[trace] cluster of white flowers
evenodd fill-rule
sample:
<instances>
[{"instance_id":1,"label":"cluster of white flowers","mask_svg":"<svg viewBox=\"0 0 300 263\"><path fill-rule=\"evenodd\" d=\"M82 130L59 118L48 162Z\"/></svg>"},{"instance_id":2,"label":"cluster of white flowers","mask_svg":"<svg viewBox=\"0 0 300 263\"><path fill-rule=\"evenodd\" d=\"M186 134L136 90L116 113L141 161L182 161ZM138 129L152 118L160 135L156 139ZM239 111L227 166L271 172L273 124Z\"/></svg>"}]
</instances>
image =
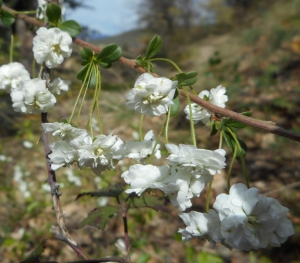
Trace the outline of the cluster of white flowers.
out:
<instances>
[{"instance_id":1,"label":"cluster of white flowers","mask_svg":"<svg viewBox=\"0 0 300 263\"><path fill-rule=\"evenodd\" d=\"M102 135L96 136L93 140L85 129L76 128L67 123L59 123L57 122L53 123L42 123L43 128L46 133L52 133L53 136L58 136L62 139L50 145L52 153L48 155L51 162L51 167L54 171L63 166L68 166L76 161L80 168L89 167L94 171L94 173L99 175L104 170L113 170L117 162L123 158L124 154L124 144L122 140L111 132L109 135Z\"/></svg>"},{"instance_id":2,"label":"cluster of white flowers","mask_svg":"<svg viewBox=\"0 0 300 263\"><path fill-rule=\"evenodd\" d=\"M245 250L264 248L269 245L278 246L294 233L291 222L286 217L288 209L282 206L274 198L268 198L258 194L258 189L254 188L247 189L244 184L235 184L230 190L230 195L222 194L218 196L214 205L206 214L193 211L189 213L181 213L180 215L187 227L179 230L183 240L187 241L194 237L209 240L213 247L216 243L221 243L227 247ZM136 164L129 167L121 176L130 187L125 193L135 193L139 196L148 189L158 189L170 196L171 203L182 211L192 206L191 198L199 195L207 183L212 181L215 174L220 172L225 166L225 150L219 149L214 151L199 149L194 146L181 144L177 146L173 144L165 144L170 154L167 158L169 164L161 166L155 166L151 164ZM134 87L126 96L128 107L150 117L167 113L168 109L172 102L177 83L164 78L156 78L146 73L139 77ZM219 86L217 88L200 92L199 97L217 106L224 108L227 99L225 87ZM152 153L147 146L153 145L153 141L148 140L148 145L144 142L128 142L125 146L135 147L136 151L126 155L141 162L145 156ZM192 102L192 115L196 124L199 120L206 125L210 120L211 114L205 109ZM190 117L190 109L187 105L184 110L189 120ZM149 132L144 138L150 137Z\"/></svg>"},{"instance_id":3,"label":"cluster of white flowers","mask_svg":"<svg viewBox=\"0 0 300 263\"><path fill-rule=\"evenodd\" d=\"M198 95L198 97L207 101L219 107L224 108L225 108L225 104L228 100L228 99L227 95L223 95L226 93L226 88L220 85L215 88L214 88L209 91L205 90L200 92ZM191 103L192 115L194 122L194 123L198 123L200 120L203 124L207 124L210 120L211 114L204 108L195 103ZM188 104L184 109L184 111L187 115L186 118L190 120L190 109Z\"/></svg>"},{"instance_id":4,"label":"cluster of white flowers","mask_svg":"<svg viewBox=\"0 0 300 263\"><path fill-rule=\"evenodd\" d=\"M215 243L220 242L230 248L235 248L248 251L252 249L258 249L267 247L269 245L279 247L290 236L294 234L294 231L291 222L286 216L288 209L280 204L277 200L260 195L258 188L252 188L248 189L244 184L236 184L231 187L229 195L225 194L218 195L213 206L215 210L211 210L207 213L192 212L180 215L187 227L178 231L182 234L182 240L187 241L194 237L202 239L208 239L213 247Z\"/></svg>"},{"instance_id":5,"label":"cluster of white flowers","mask_svg":"<svg viewBox=\"0 0 300 263\"><path fill-rule=\"evenodd\" d=\"M159 116L168 112L169 107L174 103L172 101L175 94L177 83L177 81L172 81L166 78L157 78L148 73L144 73L139 77L135 83L134 88L129 91L126 95L127 100L126 104L128 107L148 116L148 117Z\"/></svg>"},{"instance_id":6,"label":"cluster of white flowers","mask_svg":"<svg viewBox=\"0 0 300 263\"><path fill-rule=\"evenodd\" d=\"M143 162L147 156L152 154L160 159L160 145L157 145L156 150L152 153L152 150L155 144L155 138L152 132L147 133L143 142L127 142L125 146L126 152L126 156L133 158L137 161L142 162L142 164L133 165L121 175L131 188L125 191L128 193L135 193L140 195L147 189L159 189L171 197L171 203L182 211L192 206L191 197L199 196L207 183L213 180L213 176L225 167L225 151L221 150L211 151L197 148L193 146L180 144L179 146L167 143L166 147L170 154L168 158L168 165L158 167L150 164L146 165ZM150 117L166 114L173 103L177 82L164 78L156 78L148 73L144 73L138 78L133 89L126 94L126 105L130 108L135 110ZM130 153L128 153L128 148L131 148Z\"/></svg>"},{"instance_id":7,"label":"cluster of white flowers","mask_svg":"<svg viewBox=\"0 0 300 263\"><path fill-rule=\"evenodd\" d=\"M23 65L17 62L14 62L0 67L0 90L3 90L10 94L12 101L12 105L15 111L25 113L34 114L38 114L42 112L46 112L53 108L56 102L56 99L54 95L59 95L68 91L70 82L62 80L59 77L47 85L46 81L39 78L30 79L30 75ZM72 50L70 47L72 39L68 33L64 32L57 28L53 28L49 29L45 28L41 28L37 31L37 35L34 39L34 45L33 49L34 55L38 63L45 63L50 69L62 63L65 57L70 57Z\"/></svg>"},{"instance_id":8,"label":"cluster of white flowers","mask_svg":"<svg viewBox=\"0 0 300 263\"><path fill-rule=\"evenodd\" d=\"M191 206L192 204L190 199L196 196L199 196L205 186L206 183L212 181L215 174L225 167L225 151L221 150L211 151L202 149L198 149L194 146L182 144L178 146L171 144L165 145L171 154L168 158L169 163L170 164L158 167L151 165L147 165L137 164L132 166L120 176L124 178L126 183L130 184L131 188L125 191L128 193L134 192L139 195L147 189L160 189L166 194L171 196L171 203L182 211Z\"/></svg>"}]
</instances>

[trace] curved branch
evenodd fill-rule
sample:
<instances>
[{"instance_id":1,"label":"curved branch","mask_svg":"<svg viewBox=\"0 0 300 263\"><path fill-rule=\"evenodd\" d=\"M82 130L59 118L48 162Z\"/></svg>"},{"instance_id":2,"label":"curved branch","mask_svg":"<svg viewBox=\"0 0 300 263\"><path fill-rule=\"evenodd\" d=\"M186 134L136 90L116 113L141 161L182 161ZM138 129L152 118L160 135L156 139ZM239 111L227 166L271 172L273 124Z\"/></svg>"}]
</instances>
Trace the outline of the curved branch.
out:
<instances>
[{"instance_id":1,"label":"curved branch","mask_svg":"<svg viewBox=\"0 0 300 263\"><path fill-rule=\"evenodd\" d=\"M300 141L300 135L296 133L282 128L278 126L267 123L267 122L248 117L226 109L218 107L192 94L189 94L191 100L201 106L205 108L211 112L224 116L229 117L237 121L247 124L248 126L268 132L296 141ZM119 62L141 73L147 72L144 68L138 65L135 60L128 59L124 57L119 58ZM78 38L73 38L74 43L82 47L87 47L97 53L101 52L102 49ZM15 14L21 19L22 19L30 24L40 27L45 25L36 19L23 14ZM6 10L14 14L16 11L2 5L2 9ZM183 90L180 90L180 94L185 97L186 96ZM156 74L152 74L156 76Z\"/></svg>"}]
</instances>

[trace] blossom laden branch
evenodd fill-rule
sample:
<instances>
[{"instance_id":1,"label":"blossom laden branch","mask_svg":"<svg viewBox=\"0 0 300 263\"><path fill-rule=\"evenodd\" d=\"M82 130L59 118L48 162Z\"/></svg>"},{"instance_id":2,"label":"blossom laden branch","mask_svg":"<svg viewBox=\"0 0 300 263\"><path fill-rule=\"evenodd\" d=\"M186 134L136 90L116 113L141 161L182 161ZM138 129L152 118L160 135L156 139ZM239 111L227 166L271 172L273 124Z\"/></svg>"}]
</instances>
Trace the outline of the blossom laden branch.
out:
<instances>
[{"instance_id":1,"label":"blossom laden branch","mask_svg":"<svg viewBox=\"0 0 300 263\"><path fill-rule=\"evenodd\" d=\"M194 102L210 111L211 112L223 116L229 117L235 120L246 124L254 128L275 134L296 141L300 141L300 135L291 131L289 131L278 126L267 123L267 122L248 117L232 111L225 109L219 107L207 102L204 100L194 95L190 94L190 99ZM36 19L23 14L17 14L18 12L5 6L2 6L2 9L8 11L17 16L21 19L27 22L32 25L40 27L44 26L44 24ZM128 59L124 57L120 57L119 62L141 73L145 73L148 71L137 64L135 60ZM98 53L102 51L102 49L87 42L75 37L73 40L74 43L80 46L89 48L95 52ZM186 95L182 89L180 92L181 96L186 97ZM152 75L157 76L156 73Z\"/></svg>"}]
</instances>

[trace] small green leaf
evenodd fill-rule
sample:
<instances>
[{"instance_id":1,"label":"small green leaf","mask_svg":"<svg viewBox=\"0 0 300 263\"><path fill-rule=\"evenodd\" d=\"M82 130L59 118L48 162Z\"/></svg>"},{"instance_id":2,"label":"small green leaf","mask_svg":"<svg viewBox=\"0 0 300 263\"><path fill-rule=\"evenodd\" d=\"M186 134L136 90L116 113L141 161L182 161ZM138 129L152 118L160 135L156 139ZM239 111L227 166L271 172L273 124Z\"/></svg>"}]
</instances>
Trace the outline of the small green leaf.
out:
<instances>
[{"instance_id":1,"label":"small green leaf","mask_svg":"<svg viewBox=\"0 0 300 263\"><path fill-rule=\"evenodd\" d=\"M111 189L109 189L93 192L85 192L77 195L76 200L82 197L82 196L86 196L88 195L92 197L117 197L123 192L124 188L122 186L120 187L115 187Z\"/></svg>"},{"instance_id":2,"label":"small green leaf","mask_svg":"<svg viewBox=\"0 0 300 263\"><path fill-rule=\"evenodd\" d=\"M197 77L198 73L193 71L192 72L184 73L180 73L175 76L175 80L179 81L178 82L178 86L190 86L197 82L198 78Z\"/></svg>"},{"instance_id":3,"label":"small green leaf","mask_svg":"<svg viewBox=\"0 0 300 263\"><path fill-rule=\"evenodd\" d=\"M63 22L58 25L58 28L69 33L71 37L74 37L81 33L82 28L76 21L72 20L68 20Z\"/></svg>"},{"instance_id":4,"label":"small green leaf","mask_svg":"<svg viewBox=\"0 0 300 263\"><path fill-rule=\"evenodd\" d=\"M232 153L234 152L234 148L235 144L233 139L230 133L224 130L223 131L223 136L226 142Z\"/></svg>"},{"instance_id":5,"label":"small green leaf","mask_svg":"<svg viewBox=\"0 0 300 263\"><path fill-rule=\"evenodd\" d=\"M180 102L178 97L174 99L173 100L173 104L172 104L170 109L171 113L170 112L170 117L176 117L180 109Z\"/></svg>"},{"instance_id":6,"label":"small green leaf","mask_svg":"<svg viewBox=\"0 0 300 263\"><path fill-rule=\"evenodd\" d=\"M238 137L237 139L239 144L239 148L231 134L228 131L224 130L223 131L223 135L226 142L228 146L232 152L233 154L234 152L235 147L237 147L236 150L236 157L239 161L242 156L245 157L247 152L247 147L245 143L241 140Z\"/></svg>"},{"instance_id":7,"label":"small green leaf","mask_svg":"<svg viewBox=\"0 0 300 263\"><path fill-rule=\"evenodd\" d=\"M85 78L88 72L88 71L90 64L91 63L89 63L85 65L80 71L77 75L77 79L83 81L84 81Z\"/></svg>"},{"instance_id":8,"label":"small green leaf","mask_svg":"<svg viewBox=\"0 0 300 263\"><path fill-rule=\"evenodd\" d=\"M222 124L225 128L226 127L241 129L247 127L247 124L242 123L238 121L231 119L229 117L226 117L222 118Z\"/></svg>"},{"instance_id":9,"label":"small green leaf","mask_svg":"<svg viewBox=\"0 0 300 263\"><path fill-rule=\"evenodd\" d=\"M154 55L158 53L162 45L162 40L160 36L156 35L155 35L150 42L146 53L145 59L149 59L153 57Z\"/></svg>"},{"instance_id":10,"label":"small green leaf","mask_svg":"<svg viewBox=\"0 0 300 263\"><path fill-rule=\"evenodd\" d=\"M237 121L233 121L233 122L227 124L227 126L234 128L241 129L247 127L247 124L242 123Z\"/></svg>"},{"instance_id":11,"label":"small green leaf","mask_svg":"<svg viewBox=\"0 0 300 263\"><path fill-rule=\"evenodd\" d=\"M74 227L76 229L82 228L83 226L88 225L94 227L98 229L104 229L105 226L109 219L116 215L116 214L119 210L119 208L111 206L105 206L107 207L96 208L92 211L89 213L88 217Z\"/></svg>"},{"instance_id":12,"label":"small green leaf","mask_svg":"<svg viewBox=\"0 0 300 263\"><path fill-rule=\"evenodd\" d=\"M80 49L80 55L83 60L85 60L90 61L93 57L93 51L90 49L86 47L84 47Z\"/></svg>"},{"instance_id":13,"label":"small green leaf","mask_svg":"<svg viewBox=\"0 0 300 263\"><path fill-rule=\"evenodd\" d=\"M135 61L136 61L139 66L143 66L143 58L140 54L136 59Z\"/></svg>"},{"instance_id":14,"label":"small green leaf","mask_svg":"<svg viewBox=\"0 0 300 263\"><path fill-rule=\"evenodd\" d=\"M118 45L114 44L111 44L107 46L97 55L96 60L99 64L102 67L107 68L111 67L111 64L116 61L121 57L122 50L121 49Z\"/></svg>"},{"instance_id":15,"label":"small green leaf","mask_svg":"<svg viewBox=\"0 0 300 263\"><path fill-rule=\"evenodd\" d=\"M86 64L80 71L77 75L77 79L84 81L88 73L89 75L86 81L86 85L87 83L89 88L97 86L96 85L96 74L95 69L94 71L92 66L90 72L88 71L90 66L93 62L89 62L91 63Z\"/></svg>"},{"instance_id":16,"label":"small green leaf","mask_svg":"<svg viewBox=\"0 0 300 263\"><path fill-rule=\"evenodd\" d=\"M243 112L240 114L246 116L251 117L252 116L252 112L250 111L246 111L248 112Z\"/></svg>"},{"instance_id":17,"label":"small green leaf","mask_svg":"<svg viewBox=\"0 0 300 263\"><path fill-rule=\"evenodd\" d=\"M46 10L46 14L49 22L55 24L53 25L58 25L59 22L61 18L61 10L60 6L57 5L53 3L49 3L47 6Z\"/></svg>"},{"instance_id":18,"label":"small green leaf","mask_svg":"<svg viewBox=\"0 0 300 263\"><path fill-rule=\"evenodd\" d=\"M247 146L244 141L243 141L238 138L238 141L240 145L241 150L237 156L239 159L241 156L245 157L247 153Z\"/></svg>"},{"instance_id":19,"label":"small green leaf","mask_svg":"<svg viewBox=\"0 0 300 263\"><path fill-rule=\"evenodd\" d=\"M47 240L45 238L39 245L25 260L20 262L21 263L32 263L41 262L37 259L39 259L39 257L43 252L46 246L46 244Z\"/></svg>"},{"instance_id":20,"label":"small green leaf","mask_svg":"<svg viewBox=\"0 0 300 263\"><path fill-rule=\"evenodd\" d=\"M216 126L215 122L214 122L211 127L210 136L214 136L218 131L218 128L217 130Z\"/></svg>"},{"instance_id":21,"label":"small green leaf","mask_svg":"<svg viewBox=\"0 0 300 263\"><path fill-rule=\"evenodd\" d=\"M146 195L146 194L139 196L135 194L131 194L129 197L129 207L134 208L139 208L146 207L151 208L157 211L161 211L166 212L168 211L166 206L165 205L165 201L164 197L154 196Z\"/></svg>"},{"instance_id":22,"label":"small green leaf","mask_svg":"<svg viewBox=\"0 0 300 263\"><path fill-rule=\"evenodd\" d=\"M14 15L9 12L5 10L1 10L1 20L3 24L3 25L8 26L9 26L15 22L15 19Z\"/></svg>"}]
</instances>

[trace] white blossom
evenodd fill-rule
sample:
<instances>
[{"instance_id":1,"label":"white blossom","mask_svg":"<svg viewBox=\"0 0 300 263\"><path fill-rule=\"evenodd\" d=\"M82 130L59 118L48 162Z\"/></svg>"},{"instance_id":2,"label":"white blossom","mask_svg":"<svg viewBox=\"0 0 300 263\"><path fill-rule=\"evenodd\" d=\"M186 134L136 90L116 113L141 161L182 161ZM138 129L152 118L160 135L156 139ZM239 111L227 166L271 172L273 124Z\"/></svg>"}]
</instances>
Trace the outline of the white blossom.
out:
<instances>
[{"instance_id":1,"label":"white blossom","mask_svg":"<svg viewBox=\"0 0 300 263\"><path fill-rule=\"evenodd\" d=\"M68 123L63 123L56 122L52 123L43 123L42 126L46 133L54 132L51 134L54 136L59 136L61 139L66 141L69 145L75 149L78 149L84 147L82 146L91 145L92 143L92 139L91 137L85 129L81 129L74 127Z\"/></svg>"},{"instance_id":2,"label":"white blossom","mask_svg":"<svg viewBox=\"0 0 300 263\"><path fill-rule=\"evenodd\" d=\"M95 174L99 174L105 169L109 170L113 170L117 162L123 158L124 150L124 144L122 140L111 132L108 136L104 135L97 136L95 140L89 145L84 146L78 150L79 154L79 159L78 159L80 167L91 167Z\"/></svg>"},{"instance_id":3,"label":"white blossom","mask_svg":"<svg viewBox=\"0 0 300 263\"><path fill-rule=\"evenodd\" d=\"M13 62L2 66L0 68L0 90L3 90L9 93L20 86L21 82L25 81L30 80L30 75L23 65L17 62Z\"/></svg>"},{"instance_id":4,"label":"white blossom","mask_svg":"<svg viewBox=\"0 0 300 263\"><path fill-rule=\"evenodd\" d=\"M226 90L226 88L220 85L215 88L214 88L209 91L205 90L200 92L198 95L198 97L207 101L219 107L224 108L225 108L225 104L228 100L228 96L226 94L225 96ZM191 103L192 114L194 122L194 123L198 123L200 120L203 124L207 124L210 120L210 118L211 114L204 108L195 103ZM187 115L186 118L190 120L190 109L188 104L184 109L184 111Z\"/></svg>"},{"instance_id":5,"label":"white blossom","mask_svg":"<svg viewBox=\"0 0 300 263\"><path fill-rule=\"evenodd\" d=\"M137 80L134 86L126 95L127 100L126 105L131 109L137 110L137 111L150 117L157 116L167 113L170 105L174 104L172 101L175 93L177 82L163 77L161 78L157 78L148 73L143 73Z\"/></svg>"},{"instance_id":6,"label":"white blossom","mask_svg":"<svg viewBox=\"0 0 300 263\"><path fill-rule=\"evenodd\" d=\"M74 148L70 147L68 143L65 141L59 141L55 143L50 145L50 150L51 148L52 153L47 156L49 157L51 164L51 169L56 170L61 167L69 167L69 165L74 163L74 162L78 160L78 152Z\"/></svg>"},{"instance_id":7,"label":"white blossom","mask_svg":"<svg viewBox=\"0 0 300 263\"><path fill-rule=\"evenodd\" d=\"M221 231L221 222L216 211L210 209L207 213L203 213L192 211L188 213L182 213L179 215L184 222L187 227L184 229L179 229L179 233L182 235L182 239L184 242L188 241L194 237L201 239L208 239L210 242L213 248L216 242L221 242L222 238Z\"/></svg>"},{"instance_id":8,"label":"white blossom","mask_svg":"<svg viewBox=\"0 0 300 263\"><path fill-rule=\"evenodd\" d=\"M149 164L147 165L138 164L130 166L129 170L124 172L121 176L127 184L130 184L131 188L125 191L127 193L131 193L135 192L137 195L141 195L147 188L157 189L161 189L164 185L162 182L169 176L170 172L170 168L166 165L160 166L156 166Z\"/></svg>"},{"instance_id":9,"label":"white blossom","mask_svg":"<svg viewBox=\"0 0 300 263\"><path fill-rule=\"evenodd\" d=\"M212 175L219 173L221 169L225 167L225 154L226 154L224 150L220 149L213 151L203 149L199 149L194 146L190 145L179 144L179 147L173 144L166 144L166 147L171 154L169 155L168 160L170 165L180 168L192 170L196 178L197 177L201 177L201 173L206 175L208 171Z\"/></svg>"},{"instance_id":10,"label":"white blossom","mask_svg":"<svg viewBox=\"0 0 300 263\"><path fill-rule=\"evenodd\" d=\"M71 81L65 80L59 79L61 78L56 78L50 83L49 88L49 89L52 94L61 95L65 93L69 90L69 86L71 83Z\"/></svg>"},{"instance_id":11,"label":"white blossom","mask_svg":"<svg viewBox=\"0 0 300 263\"><path fill-rule=\"evenodd\" d=\"M72 39L68 33L63 31L58 28L52 28L48 29L44 27L42 27L37 30L36 35L33 40L33 48L34 56L38 64L45 62L46 66L50 68L54 68L63 62L64 58L69 58L73 50L69 47L72 43Z\"/></svg>"},{"instance_id":12,"label":"white blossom","mask_svg":"<svg viewBox=\"0 0 300 263\"><path fill-rule=\"evenodd\" d=\"M286 238L294 233L291 223L286 217L288 209L282 206L273 198L268 198L258 194L258 189L254 188L247 189L246 185L240 184L236 184L231 187L229 195L221 194L217 197L213 207L218 212L221 223L221 232L224 239L224 243L233 248L247 251L253 249L257 249L264 248L269 245L278 246L287 239Z\"/></svg>"},{"instance_id":13,"label":"white blossom","mask_svg":"<svg viewBox=\"0 0 300 263\"><path fill-rule=\"evenodd\" d=\"M152 152L156 142L156 138L153 131L151 129L145 136L143 141L132 141L130 140L125 142L125 157L132 158L137 161L139 162L143 162L146 158L150 156ZM154 155L157 159L161 159L160 144L157 144L155 148Z\"/></svg>"},{"instance_id":14,"label":"white blossom","mask_svg":"<svg viewBox=\"0 0 300 263\"><path fill-rule=\"evenodd\" d=\"M18 112L29 113L37 114L42 112L46 112L52 108L56 102L56 98L52 95L46 87L46 81L37 78L33 79L21 83L20 87L14 89L11 93L11 97L13 105L14 110Z\"/></svg>"}]
</instances>

